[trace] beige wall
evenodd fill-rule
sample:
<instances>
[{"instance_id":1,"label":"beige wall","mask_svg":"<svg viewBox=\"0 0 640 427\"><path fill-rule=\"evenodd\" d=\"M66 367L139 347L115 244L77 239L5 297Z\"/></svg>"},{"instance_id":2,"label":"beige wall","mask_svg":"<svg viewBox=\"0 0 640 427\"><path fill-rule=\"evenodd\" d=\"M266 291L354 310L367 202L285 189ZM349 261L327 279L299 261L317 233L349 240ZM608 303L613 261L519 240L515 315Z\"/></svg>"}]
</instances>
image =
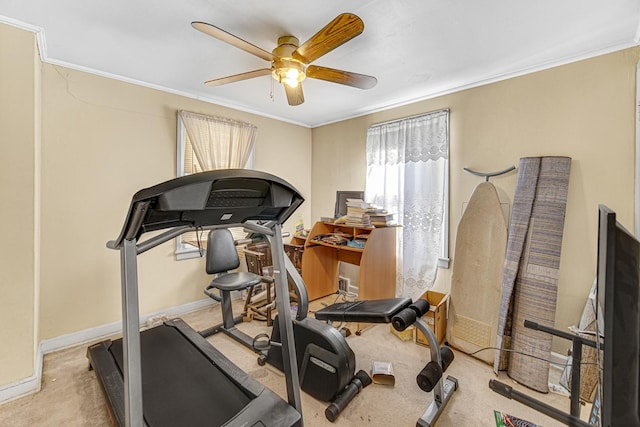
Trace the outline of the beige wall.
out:
<instances>
[{"instance_id":1,"label":"beige wall","mask_svg":"<svg viewBox=\"0 0 640 427\"><path fill-rule=\"evenodd\" d=\"M310 189L311 133L309 129L82 72L47 64L43 68L42 260L41 311L41 340L117 321L120 317L119 253L105 249L106 241L117 237L132 195L135 191L175 177L176 125L176 110L183 109L246 121L258 126L256 168L282 177L292 183L308 198ZM202 259L173 262L173 241L139 257L140 297L140 313L153 312L204 298L202 291L207 282ZM301 214L308 217L310 203L301 207Z\"/></svg>"},{"instance_id":2,"label":"beige wall","mask_svg":"<svg viewBox=\"0 0 640 427\"><path fill-rule=\"evenodd\" d=\"M37 201L38 185L36 177L38 165L39 139L39 62L33 34L0 24L0 158L2 162L0 169L0 186L2 243L0 247L0 325L0 341L2 348L0 352L0 385L14 382L34 374L34 359L35 355L38 283L37 260L38 230Z\"/></svg>"},{"instance_id":3,"label":"beige wall","mask_svg":"<svg viewBox=\"0 0 640 427\"><path fill-rule=\"evenodd\" d=\"M450 252L452 256L463 203L467 201L475 187L482 179L462 172L464 167L480 171L496 171L518 163L521 157L558 155L572 157L572 163L559 282L556 327L563 328L577 323L596 272L597 209L598 203L605 203L618 212L619 220L632 230L634 217L635 89L636 64L640 56L640 49L634 48L480 87L314 129L313 136L312 217L317 218L332 211L336 189L364 189L366 166L364 161L366 130L371 124L445 108L450 108L451 139L450 158L450 209L451 213ZM503 201L512 201L517 174L492 179ZM436 289L449 289L451 270L440 269L436 283ZM554 350L564 352L562 348L556 343Z\"/></svg>"}]
</instances>

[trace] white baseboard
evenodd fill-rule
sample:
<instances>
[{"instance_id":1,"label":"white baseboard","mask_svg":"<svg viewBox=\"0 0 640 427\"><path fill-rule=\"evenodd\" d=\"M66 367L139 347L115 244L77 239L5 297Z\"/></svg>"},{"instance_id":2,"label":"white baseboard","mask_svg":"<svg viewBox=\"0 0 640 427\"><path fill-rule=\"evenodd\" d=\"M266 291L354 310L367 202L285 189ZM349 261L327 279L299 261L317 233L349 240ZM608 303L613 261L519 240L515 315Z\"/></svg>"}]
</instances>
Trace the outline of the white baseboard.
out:
<instances>
[{"instance_id":1,"label":"white baseboard","mask_svg":"<svg viewBox=\"0 0 640 427\"><path fill-rule=\"evenodd\" d=\"M109 324L99 326L41 341L38 346L35 358L35 373L31 376L10 384L0 387L0 403L4 403L39 391L41 386L43 359L45 354L82 344L102 339L122 333L122 322L114 322ZM164 316L175 317L207 307L216 303L210 299L203 299L178 306L140 316L140 324L145 325L149 320L157 319Z\"/></svg>"},{"instance_id":2,"label":"white baseboard","mask_svg":"<svg viewBox=\"0 0 640 427\"><path fill-rule=\"evenodd\" d=\"M570 393L567 389L563 383L563 376L565 368L569 362L569 356L560 354L559 353L551 352L550 359L551 362L550 367L550 374L549 383L549 387L550 391L559 394L566 396L570 396Z\"/></svg>"},{"instance_id":3,"label":"white baseboard","mask_svg":"<svg viewBox=\"0 0 640 427\"><path fill-rule=\"evenodd\" d=\"M35 373L31 376L7 385L0 388L0 404L13 400L26 395L34 393L39 391L41 387L41 382L43 362L43 354L41 350L41 346L38 346L35 359Z\"/></svg>"},{"instance_id":4,"label":"white baseboard","mask_svg":"<svg viewBox=\"0 0 640 427\"><path fill-rule=\"evenodd\" d=\"M553 352L551 352L551 360L550 369L553 369L562 372L564 369L564 364L565 366L568 362L568 356Z\"/></svg>"},{"instance_id":5,"label":"white baseboard","mask_svg":"<svg viewBox=\"0 0 640 427\"><path fill-rule=\"evenodd\" d=\"M88 342L105 338L122 333L122 322L119 321L108 324L45 340L41 341L42 353L45 354ZM215 303L210 299L204 299L177 306L140 316L140 325L145 325L150 319L165 316L171 317L178 316L201 309Z\"/></svg>"}]
</instances>

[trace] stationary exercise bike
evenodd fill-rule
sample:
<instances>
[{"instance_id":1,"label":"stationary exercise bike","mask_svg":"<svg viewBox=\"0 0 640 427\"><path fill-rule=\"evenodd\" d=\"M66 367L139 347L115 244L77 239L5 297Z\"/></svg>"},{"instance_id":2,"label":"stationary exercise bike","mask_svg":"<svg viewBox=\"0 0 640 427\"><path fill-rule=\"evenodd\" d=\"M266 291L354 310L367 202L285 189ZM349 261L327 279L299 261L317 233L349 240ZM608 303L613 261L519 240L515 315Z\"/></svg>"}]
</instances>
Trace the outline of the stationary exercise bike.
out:
<instances>
[{"instance_id":1,"label":"stationary exercise bike","mask_svg":"<svg viewBox=\"0 0 640 427\"><path fill-rule=\"evenodd\" d=\"M300 385L301 389L315 398L323 401L334 402L349 386L361 389L372 382L369 376L364 370L355 374L355 355L340 332L326 323L307 317L308 307L308 297L305 286L300 275L288 258L284 257L289 287L294 289L298 304L297 315L293 322L293 326ZM221 304L223 322L199 332L205 337L222 332L259 354L258 361L260 365L270 364L284 371L284 364L281 347L281 334L277 315L273 322L274 327L270 338L266 333L251 337L235 327L242 321L242 316L234 316L231 301L231 292L249 289L262 281L263 277L250 272L234 271L240 264L232 234L226 229L217 229L210 232L207 241L206 272L217 276L205 288L204 293ZM339 413L331 412L334 421ZM253 236L254 241L260 236Z\"/></svg>"}]
</instances>

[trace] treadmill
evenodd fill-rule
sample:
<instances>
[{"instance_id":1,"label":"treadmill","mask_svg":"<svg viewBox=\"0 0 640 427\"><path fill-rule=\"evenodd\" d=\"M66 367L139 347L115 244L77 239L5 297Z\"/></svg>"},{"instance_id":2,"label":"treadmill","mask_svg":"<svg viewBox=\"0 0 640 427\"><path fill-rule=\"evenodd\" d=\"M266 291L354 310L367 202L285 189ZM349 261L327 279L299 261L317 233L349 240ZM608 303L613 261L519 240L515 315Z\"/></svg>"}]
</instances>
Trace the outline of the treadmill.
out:
<instances>
[{"instance_id":1,"label":"treadmill","mask_svg":"<svg viewBox=\"0 0 640 427\"><path fill-rule=\"evenodd\" d=\"M241 169L229 169L204 172L178 178L138 191L133 197L119 238L106 244L109 249L120 250L122 289L123 339L106 340L89 347L87 355L105 394L114 423L121 426L279 426L302 426L300 391L287 279L281 225L305 201L298 191L282 179L266 173ZM282 348L288 401L284 400L242 371L181 319L171 320L140 333L137 270L137 256L186 232L239 226L266 236L271 246L274 266L279 328L283 331ZM153 231L159 232L141 242L142 234Z\"/></svg>"}]
</instances>

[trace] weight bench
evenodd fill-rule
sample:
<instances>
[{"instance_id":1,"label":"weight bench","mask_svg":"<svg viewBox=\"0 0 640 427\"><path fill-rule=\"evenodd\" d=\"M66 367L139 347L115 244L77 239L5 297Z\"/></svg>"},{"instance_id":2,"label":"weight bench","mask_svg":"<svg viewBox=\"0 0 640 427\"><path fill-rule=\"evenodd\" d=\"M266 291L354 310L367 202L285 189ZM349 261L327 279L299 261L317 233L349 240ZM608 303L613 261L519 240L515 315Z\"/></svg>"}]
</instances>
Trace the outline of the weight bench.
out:
<instances>
[{"instance_id":1,"label":"weight bench","mask_svg":"<svg viewBox=\"0 0 640 427\"><path fill-rule=\"evenodd\" d=\"M315 312L316 319L329 322L391 323L396 330L402 331L413 324L425 335L429 344L431 359L417 376L417 382L420 388L427 393L433 391L434 400L417 422L416 426L425 427L432 427L445 407L458 386L458 382L456 378L449 376L443 381L443 374L454 359L454 353L446 346L440 347L435 334L421 317L429 310L429 304L425 299L420 299L413 303L409 297L377 300L368 300L338 303L326 307Z\"/></svg>"}]
</instances>

